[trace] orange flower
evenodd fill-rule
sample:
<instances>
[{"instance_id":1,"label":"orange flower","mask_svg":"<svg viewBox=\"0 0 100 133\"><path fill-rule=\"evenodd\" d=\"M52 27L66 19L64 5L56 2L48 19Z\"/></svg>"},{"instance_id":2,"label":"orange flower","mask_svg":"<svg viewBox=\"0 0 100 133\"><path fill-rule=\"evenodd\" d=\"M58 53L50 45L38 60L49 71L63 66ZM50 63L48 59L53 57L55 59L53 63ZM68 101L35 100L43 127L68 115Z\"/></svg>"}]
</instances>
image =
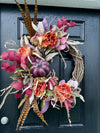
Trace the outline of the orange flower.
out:
<instances>
[{"instance_id":1,"label":"orange flower","mask_svg":"<svg viewBox=\"0 0 100 133\"><path fill-rule=\"evenodd\" d=\"M26 56L28 56L29 55L31 50L30 47L26 46L22 46L22 47L18 49L18 53L19 53L21 57Z\"/></svg>"},{"instance_id":2,"label":"orange flower","mask_svg":"<svg viewBox=\"0 0 100 133\"><path fill-rule=\"evenodd\" d=\"M54 88L58 99L61 103L65 101L67 99L71 97L71 89L69 85L65 83L62 83L64 84L59 84L61 85L57 86Z\"/></svg>"},{"instance_id":3,"label":"orange flower","mask_svg":"<svg viewBox=\"0 0 100 133\"><path fill-rule=\"evenodd\" d=\"M57 43L57 38L56 34L51 32L47 32L46 34L43 34L42 47L47 48L45 47L54 48Z\"/></svg>"},{"instance_id":4,"label":"orange flower","mask_svg":"<svg viewBox=\"0 0 100 133\"><path fill-rule=\"evenodd\" d=\"M42 97L45 93L46 91L47 84L44 81L39 81L36 88L36 83L35 83L35 85L34 85L33 89L34 89L34 92L35 92L35 96L37 96L37 97ZM36 81L35 81L36 82Z\"/></svg>"}]
</instances>

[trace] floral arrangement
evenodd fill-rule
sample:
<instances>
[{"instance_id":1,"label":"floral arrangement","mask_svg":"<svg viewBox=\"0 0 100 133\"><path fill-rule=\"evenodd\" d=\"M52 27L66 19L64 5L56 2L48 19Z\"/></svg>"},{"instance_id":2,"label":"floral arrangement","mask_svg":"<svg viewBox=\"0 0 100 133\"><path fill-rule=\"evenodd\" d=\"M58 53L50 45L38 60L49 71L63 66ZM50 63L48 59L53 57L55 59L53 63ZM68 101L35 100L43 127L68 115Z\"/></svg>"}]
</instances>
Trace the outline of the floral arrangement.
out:
<instances>
[{"instance_id":1,"label":"floral arrangement","mask_svg":"<svg viewBox=\"0 0 100 133\"><path fill-rule=\"evenodd\" d=\"M18 120L17 126L16 128L17 130L20 125L20 129L21 129L28 114L30 109L33 108L33 110L42 121L47 125L48 125L43 115L48 109L50 104L51 104L53 108L61 109L59 108L64 107L65 107L67 112L69 122L71 125L70 115L69 113L70 109L74 107L76 103L76 98L79 97L84 103L84 99L83 97L80 93L81 89L78 87L83 77L84 69L83 61L82 56L76 45L81 43L77 41L73 41L68 39L69 35L66 31L71 27L77 26L76 25L76 23L72 21L68 22L66 18L62 16L62 19L59 18L56 25L52 25L51 21L48 25L47 21L47 17L45 17L42 22L38 22L38 25L36 25L37 7L37 3L35 3L35 9L34 20L32 21L30 17L29 12L27 5L25 0L25 8L27 16L23 15L23 11L18 2L16 1L17 4L21 12L27 29L29 33L29 36L22 36L20 40L20 45L19 49L18 47L15 43L11 41L6 43L5 45L6 49L8 44L15 46L18 49L8 49L8 52L3 52L1 56L1 61L5 61L1 64L1 69L5 69L5 70L13 75L9 77L14 80L13 81L8 87L1 90L0 89L1 95L2 97L5 93L5 95L0 105L1 109L6 99L9 94L15 94L16 99L17 98L21 98L24 94L24 98L19 102L18 109L24 104L22 111ZM82 66L79 70L82 70L80 75L78 75L78 71L76 72L78 76L74 76L78 66L77 65L75 61L75 64L76 70L74 70L73 77L68 81L63 80L59 81L59 79L56 75L54 70L50 70L50 60L54 60L53 59L56 55L60 54L61 57L64 63L66 69L66 64L64 59L61 53L62 50L71 54L74 60L74 61L78 60L81 65L79 66ZM79 56L81 58L76 58ZM77 77L79 76L79 80Z\"/></svg>"}]
</instances>

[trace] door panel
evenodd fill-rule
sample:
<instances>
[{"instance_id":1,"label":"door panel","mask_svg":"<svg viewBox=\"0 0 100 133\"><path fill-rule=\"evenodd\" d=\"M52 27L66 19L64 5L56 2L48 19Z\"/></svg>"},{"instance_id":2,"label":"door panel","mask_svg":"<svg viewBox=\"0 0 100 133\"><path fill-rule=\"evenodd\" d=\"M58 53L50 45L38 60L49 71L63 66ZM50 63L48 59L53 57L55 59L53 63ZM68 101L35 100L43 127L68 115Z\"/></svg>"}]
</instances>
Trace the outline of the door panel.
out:
<instances>
[{"instance_id":1,"label":"door panel","mask_svg":"<svg viewBox=\"0 0 100 133\"><path fill-rule=\"evenodd\" d=\"M53 24L56 23L58 18L66 17L69 20L74 20L77 24L77 26L72 28L67 32L71 34L70 39L78 40L82 42L84 42L84 44L79 46L79 48L82 52L84 61L85 69L84 79L83 80L80 86L82 90L81 94L85 97L85 103L81 103L80 99L77 99L77 104L75 108L70 111L71 118L72 122L72 127L70 127L68 123L66 110L64 109L59 110L51 108L44 114L45 118L47 121L49 126L47 127L45 126L32 110L30 110L30 112L21 131L16 131L19 133L19 132L26 133L38 133L36 132L47 133L45 132L52 133L56 132L59 133L95 133L99 133L99 119L98 117L100 116L99 111L99 91L100 81L99 83L100 75L100 59L99 61L100 56L100 52L99 25L99 11L89 10L69 9L65 8L43 7L39 7L38 16L39 20L40 20L45 16L49 16L48 21L49 22L53 17L54 19ZM5 50L4 48L4 44L6 41L13 40L19 45L19 41L21 33L22 34L27 34L23 20L19 11L16 5L0 5L1 9L0 10L0 26L1 28L0 33L1 49L0 53L1 53ZM0 129L1 133L14 133L19 115L20 115L21 109L19 111L17 108L19 101L16 100L14 96L9 96L6 102L3 107L0 111L0 118L4 117L2 116L6 116L10 119L7 125L2 125L0 122ZM56 56L53 63L52 63L50 68L55 69L56 73L60 80L65 78L67 82L71 77L72 72L74 68L74 64L73 60L69 54L65 55L66 54L62 52L63 55L67 64L67 69L64 69L64 65L60 57L61 56ZM9 74L4 71L5 70L0 71L0 89L5 87L9 85L11 83L11 79L9 79ZM33 16L33 6L30 6L31 16L32 18ZM2 100L0 97L0 101Z\"/></svg>"}]
</instances>

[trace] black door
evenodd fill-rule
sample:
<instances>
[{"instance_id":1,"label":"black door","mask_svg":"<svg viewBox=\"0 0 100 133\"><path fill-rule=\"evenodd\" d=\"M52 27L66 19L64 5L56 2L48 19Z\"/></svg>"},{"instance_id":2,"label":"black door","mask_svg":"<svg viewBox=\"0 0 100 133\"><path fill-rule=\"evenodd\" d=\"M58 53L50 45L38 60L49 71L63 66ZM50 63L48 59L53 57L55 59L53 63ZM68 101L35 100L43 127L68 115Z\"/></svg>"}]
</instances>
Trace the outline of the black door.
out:
<instances>
[{"instance_id":1,"label":"black door","mask_svg":"<svg viewBox=\"0 0 100 133\"><path fill-rule=\"evenodd\" d=\"M26 133L34 133L39 132L44 133L48 132L49 133L56 133L54 132L61 133L99 133L99 128L100 116L99 112L100 96L99 92L100 86L100 38L99 34L100 16L100 11L92 10L71 9L67 8L45 7L39 7L38 15L39 16L37 17L42 19L44 16L49 16L48 21L55 17L53 23L56 23L58 18L66 17L69 20L74 20L77 24L77 26L69 30L70 35L71 34L70 38L76 40L78 40L84 42L84 44L79 46L79 47L83 54L84 61L85 67L85 71L84 78L80 86L86 102L82 103L78 98L77 100L77 104L75 108L70 111L72 123L72 127L69 126L67 118L66 110L65 109L59 110L61 111L54 109L50 108L45 114L45 118L47 121L49 126L47 127L43 124L39 118L34 114L32 110L30 112L22 129L22 131L16 131L19 133L19 132ZM21 34L27 34L24 23L21 17L21 15L16 5L0 5L0 44L1 48L0 49L0 53L2 53L5 49L4 50L4 45L6 41L12 40L19 44L19 39ZM19 115L21 110L17 110L18 102L15 98L14 95L10 95L5 103L3 107L0 111L0 119L4 116L6 116L9 120L7 124L5 125L0 124L0 132L3 133L14 133ZM73 59L66 57L68 56L64 56L67 64L67 68L68 69L64 70L64 65L59 56L56 56L52 65L52 69L53 67L56 71L57 77L58 75L60 80L61 79L65 78L67 82L70 78L74 67ZM7 74L4 70L0 71L0 89L1 89L7 86L12 82L9 78L9 74ZM32 18L33 16L33 6L30 6L31 16ZM2 100L0 97L0 101Z\"/></svg>"}]
</instances>

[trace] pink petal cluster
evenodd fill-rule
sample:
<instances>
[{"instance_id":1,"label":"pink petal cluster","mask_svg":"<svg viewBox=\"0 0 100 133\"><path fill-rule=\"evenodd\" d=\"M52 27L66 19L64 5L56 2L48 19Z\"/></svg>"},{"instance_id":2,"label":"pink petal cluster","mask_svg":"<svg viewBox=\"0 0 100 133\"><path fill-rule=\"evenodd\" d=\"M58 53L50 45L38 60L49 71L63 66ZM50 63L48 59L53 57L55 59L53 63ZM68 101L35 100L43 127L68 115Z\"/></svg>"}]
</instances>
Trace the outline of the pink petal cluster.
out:
<instances>
[{"instance_id":1,"label":"pink petal cluster","mask_svg":"<svg viewBox=\"0 0 100 133\"><path fill-rule=\"evenodd\" d=\"M4 60L8 60L9 59L11 61L16 61L19 65L21 61L21 58L19 54L15 52L11 51L13 50L8 50L8 53L4 51L2 54L2 59Z\"/></svg>"},{"instance_id":2,"label":"pink petal cluster","mask_svg":"<svg viewBox=\"0 0 100 133\"><path fill-rule=\"evenodd\" d=\"M20 65L21 60L20 55L17 53L10 50L8 50L8 53L4 51L2 54L2 59L4 60L8 60L9 59L11 61L16 61L18 65L19 63ZM18 67L14 64L10 65L9 64L8 62L3 62L1 65L1 69L6 69L7 72L15 72L15 69Z\"/></svg>"},{"instance_id":3,"label":"pink petal cluster","mask_svg":"<svg viewBox=\"0 0 100 133\"><path fill-rule=\"evenodd\" d=\"M64 25L67 25L67 19L64 17L62 17L62 21L60 18L58 19L57 24L58 28L60 28Z\"/></svg>"},{"instance_id":4,"label":"pink petal cluster","mask_svg":"<svg viewBox=\"0 0 100 133\"><path fill-rule=\"evenodd\" d=\"M15 69L18 67L14 64L10 65L9 64L8 62L3 62L1 65L1 69L4 69L8 72L15 72Z\"/></svg>"},{"instance_id":5,"label":"pink petal cluster","mask_svg":"<svg viewBox=\"0 0 100 133\"><path fill-rule=\"evenodd\" d=\"M60 28L65 25L67 26L64 28L64 32L65 32L70 28L68 27L72 27L76 26L76 23L72 21L71 20L68 24L67 21L68 20L64 17L63 16L61 21L60 17L57 22L57 23L58 28Z\"/></svg>"}]
</instances>

